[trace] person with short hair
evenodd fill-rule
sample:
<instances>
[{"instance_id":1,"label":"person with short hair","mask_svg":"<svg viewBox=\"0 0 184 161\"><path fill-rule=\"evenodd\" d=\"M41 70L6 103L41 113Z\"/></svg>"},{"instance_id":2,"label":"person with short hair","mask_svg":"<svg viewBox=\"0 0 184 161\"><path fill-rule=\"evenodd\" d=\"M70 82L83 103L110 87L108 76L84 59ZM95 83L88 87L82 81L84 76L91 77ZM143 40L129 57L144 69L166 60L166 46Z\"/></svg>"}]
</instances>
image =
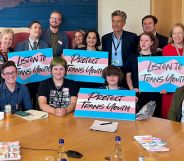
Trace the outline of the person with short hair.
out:
<instances>
[{"instance_id":1,"label":"person with short hair","mask_svg":"<svg viewBox=\"0 0 184 161\"><path fill-rule=\"evenodd\" d=\"M14 33L12 29L11 28L7 28L3 30L2 31L0 34L0 56L1 56L3 60L1 61L6 62L8 61L8 52L12 52L15 50L11 47L13 42L14 37Z\"/></svg>"},{"instance_id":2,"label":"person with short hair","mask_svg":"<svg viewBox=\"0 0 184 161\"><path fill-rule=\"evenodd\" d=\"M38 91L38 97L39 105L42 110L60 117L60 116L64 116L68 113L72 112L75 108L77 99L78 89L78 88L74 82L75 81L69 80L64 78L67 72L67 63L65 59L61 57L54 57L50 65L51 66L51 70L52 78L50 78L41 82Z\"/></svg>"},{"instance_id":3,"label":"person with short hair","mask_svg":"<svg viewBox=\"0 0 184 161\"><path fill-rule=\"evenodd\" d=\"M85 32L82 30L78 30L74 32L74 34L72 42L72 47L73 49L77 49L80 48L85 47Z\"/></svg>"},{"instance_id":4,"label":"person with short hair","mask_svg":"<svg viewBox=\"0 0 184 161\"><path fill-rule=\"evenodd\" d=\"M160 34L156 31L156 26L158 22L158 20L156 16L150 15L145 15L147 16L143 17L142 22L143 31L146 32L152 32L158 40L159 44L158 45L157 51L160 52L161 55L162 48L168 44L168 39L167 37Z\"/></svg>"},{"instance_id":5,"label":"person with short hair","mask_svg":"<svg viewBox=\"0 0 184 161\"><path fill-rule=\"evenodd\" d=\"M168 119L171 120L180 122L184 123L184 86L183 86L179 88L178 88L174 94L171 105L169 110Z\"/></svg>"},{"instance_id":6,"label":"person with short hair","mask_svg":"<svg viewBox=\"0 0 184 161\"><path fill-rule=\"evenodd\" d=\"M29 38L25 40L20 42L17 44L16 45L15 51L19 51L34 50L46 48L50 47L49 46L47 43L42 40L41 39L41 34L42 30L41 23L39 21L35 20L33 21L28 25L29 29Z\"/></svg>"},{"instance_id":7,"label":"person with short hair","mask_svg":"<svg viewBox=\"0 0 184 161\"><path fill-rule=\"evenodd\" d=\"M62 14L58 11L53 11L50 15L50 20L49 18L50 23L50 27L47 29L43 31L42 35L42 39L49 44L49 45L53 50L53 56L61 56L63 53L63 49L68 49L69 47L69 41L67 35L62 31L60 31L60 26L62 22Z\"/></svg>"},{"instance_id":8,"label":"person with short hair","mask_svg":"<svg viewBox=\"0 0 184 161\"><path fill-rule=\"evenodd\" d=\"M39 21L35 20L28 25L29 29L29 38L21 42L16 45L15 51L20 51L35 50L47 48L49 48L49 45L41 39L41 34L42 30L41 23ZM39 84L39 82L33 82L35 83L31 83L27 84L27 86L31 95L31 97L33 104L34 109L37 109L37 92Z\"/></svg>"},{"instance_id":9,"label":"person with short hair","mask_svg":"<svg viewBox=\"0 0 184 161\"><path fill-rule=\"evenodd\" d=\"M1 75L4 79L4 83L1 83L0 86L0 111L4 111L5 105L11 105L12 109L12 113L19 111L32 109L32 105L29 92L26 86L18 83L16 83L17 73L17 68L14 62L12 61L8 61L4 63L1 68Z\"/></svg>"},{"instance_id":10,"label":"person with short hair","mask_svg":"<svg viewBox=\"0 0 184 161\"><path fill-rule=\"evenodd\" d=\"M113 65L119 67L124 73L124 66L127 60L127 59L131 53L135 53L137 49L137 35L133 33L126 31L123 29L126 23L126 20L127 16L125 12L120 10L116 10L111 14L112 22L112 26L113 32L107 34L102 37L102 51L106 51L109 52L109 65Z\"/></svg>"},{"instance_id":11,"label":"person with short hair","mask_svg":"<svg viewBox=\"0 0 184 161\"><path fill-rule=\"evenodd\" d=\"M105 85L99 88L104 89L119 90L125 89L125 88L121 86L121 82L123 78L123 74L121 70L122 69L120 69L113 65L110 65L103 69L102 73L102 77L105 79Z\"/></svg>"}]
</instances>

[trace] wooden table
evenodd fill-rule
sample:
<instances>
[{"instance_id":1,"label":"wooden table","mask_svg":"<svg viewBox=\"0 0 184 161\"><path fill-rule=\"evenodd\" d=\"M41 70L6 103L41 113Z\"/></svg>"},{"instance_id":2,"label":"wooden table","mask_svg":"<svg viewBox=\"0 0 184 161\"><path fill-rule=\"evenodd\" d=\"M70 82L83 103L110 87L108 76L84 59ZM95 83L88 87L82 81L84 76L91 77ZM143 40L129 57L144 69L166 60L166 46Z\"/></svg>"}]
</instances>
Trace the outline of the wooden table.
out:
<instances>
[{"instance_id":1,"label":"wooden table","mask_svg":"<svg viewBox=\"0 0 184 161\"><path fill-rule=\"evenodd\" d=\"M116 133L112 133L95 131L91 131L89 128L95 119L81 118L75 118L72 113L65 117L61 117L61 118L51 115L46 119L31 121L27 121L17 117L18 116L12 116L12 118L8 120L0 120L0 141L14 141L19 140L22 147L26 148L49 149L57 149L58 143L59 138L65 138L65 145L66 149L75 150L80 152L85 156L79 160L82 161L105 161L104 157L109 155L114 147L114 137L119 134L122 138L122 145L125 152L126 161L137 161L138 155L143 152L149 154L144 150L133 139L133 135L152 135L161 138L167 142L170 152L165 152L157 153L161 161L184 161L184 124L162 119L157 118L153 118L149 120L145 121L119 121L118 131ZM22 161L44 161L44 158L49 155L54 155L57 153L54 151L44 151L25 149L21 149ZM80 159L70 159L70 161L76 161Z\"/></svg>"}]
</instances>

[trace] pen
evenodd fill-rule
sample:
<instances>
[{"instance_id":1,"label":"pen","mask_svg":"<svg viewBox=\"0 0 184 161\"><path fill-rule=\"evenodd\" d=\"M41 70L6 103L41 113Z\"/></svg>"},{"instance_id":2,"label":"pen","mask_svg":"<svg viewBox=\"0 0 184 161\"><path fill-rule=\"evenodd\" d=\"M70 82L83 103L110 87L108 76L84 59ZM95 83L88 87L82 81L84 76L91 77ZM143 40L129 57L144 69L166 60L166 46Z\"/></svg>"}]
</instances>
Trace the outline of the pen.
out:
<instances>
[{"instance_id":1,"label":"pen","mask_svg":"<svg viewBox=\"0 0 184 161\"><path fill-rule=\"evenodd\" d=\"M112 124L112 122L108 122L104 123L99 124L101 125L105 125Z\"/></svg>"}]
</instances>

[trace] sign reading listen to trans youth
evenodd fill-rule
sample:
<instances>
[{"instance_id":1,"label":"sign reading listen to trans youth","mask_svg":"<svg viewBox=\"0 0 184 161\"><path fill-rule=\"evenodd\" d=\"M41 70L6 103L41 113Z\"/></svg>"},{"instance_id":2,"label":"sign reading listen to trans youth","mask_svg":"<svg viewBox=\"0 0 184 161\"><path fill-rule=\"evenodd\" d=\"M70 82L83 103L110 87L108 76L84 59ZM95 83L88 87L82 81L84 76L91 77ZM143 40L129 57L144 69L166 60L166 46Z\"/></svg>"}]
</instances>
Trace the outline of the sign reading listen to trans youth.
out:
<instances>
[{"instance_id":1,"label":"sign reading listen to trans youth","mask_svg":"<svg viewBox=\"0 0 184 161\"><path fill-rule=\"evenodd\" d=\"M161 90L165 90L168 92L175 92L176 88L180 87L184 85L184 56L153 56L149 57L139 57L138 60L139 80L139 87L140 91L145 92L160 92Z\"/></svg>"},{"instance_id":2,"label":"sign reading listen to trans youth","mask_svg":"<svg viewBox=\"0 0 184 161\"><path fill-rule=\"evenodd\" d=\"M44 49L25 51L8 53L8 59L14 61L18 69L18 73L17 82L22 83L20 84L25 84L34 82L38 82L46 79L51 77L50 72L50 63L53 57L52 50L51 48L47 48L49 49Z\"/></svg>"},{"instance_id":3,"label":"sign reading listen to trans youth","mask_svg":"<svg viewBox=\"0 0 184 161\"><path fill-rule=\"evenodd\" d=\"M101 89L85 88L81 88L78 97L77 104L75 110L74 116L79 117L103 118L109 119L128 120L135 120L135 91L127 90L115 90Z\"/></svg>"},{"instance_id":4,"label":"sign reading listen to trans youth","mask_svg":"<svg viewBox=\"0 0 184 161\"><path fill-rule=\"evenodd\" d=\"M97 51L78 50L67 49L64 49L64 57L66 60L68 65L67 76L65 76L69 79L71 79L77 81L87 82L104 83L104 79L102 77L102 71L107 65L108 67L108 54L107 52Z\"/></svg>"}]
</instances>

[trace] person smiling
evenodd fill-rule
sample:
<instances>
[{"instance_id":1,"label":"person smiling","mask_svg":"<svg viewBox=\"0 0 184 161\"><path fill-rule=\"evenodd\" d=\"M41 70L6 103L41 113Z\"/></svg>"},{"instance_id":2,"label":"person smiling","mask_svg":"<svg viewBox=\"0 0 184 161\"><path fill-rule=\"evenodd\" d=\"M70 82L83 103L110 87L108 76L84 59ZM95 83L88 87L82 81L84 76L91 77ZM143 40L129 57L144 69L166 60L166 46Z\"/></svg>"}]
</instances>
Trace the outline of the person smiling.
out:
<instances>
[{"instance_id":1,"label":"person smiling","mask_svg":"<svg viewBox=\"0 0 184 161\"><path fill-rule=\"evenodd\" d=\"M55 115L59 117L64 116L68 113L72 112L74 109L76 105L78 90L78 88L74 82L74 81L69 80L64 78L67 72L67 63L65 59L61 57L54 57L50 64L51 68L51 70L52 78L50 78L41 82L39 87L38 90L38 99L39 105L42 110Z\"/></svg>"},{"instance_id":2,"label":"person smiling","mask_svg":"<svg viewBox=\"0 0 184 161\"><path fill-rule=\"evenodd\" d=\"M157 53L158 41L157 39L152 32L145 32L140 35L140 38L138 46L138 53L136 54L131 54L131 55L128 59L126 64L125 65L126 79L128 86L130 90L134 90L137 92L138 98L139 99L137 103L140 109L142 107L150 101L155 101L156 103L156 108L154 114L154 116L159 117L161 117L161 97L160 93L150 92L141 92L140 94L139 88L138 81L139 83L138 74L138 62L137 57L145 57L145 56L149 57L154 56L158 56Z\"/></svg>"},{"instance_id":3,"label":"person smiling","mask_svg":"<svg viewBox=\"0 0 184 161\"><path fill-rule=\"evenodd\" d=\"M114 65L118 67L124 72L124 66L126 62L128 57L131 53L135 53L137 48L137 35L135 34L124 30L124 27L126 23L127 16L125 12L120 10L115 10L111 15L112 22L112 26L113 32L107 34L102 37L102 51L106 51L109 52L109 65Z\"/></svg>"},{"instance_id":4,"label":"person smiling","mask_svg":"<svg viewBox=\"0 0 184 161\"><path fill-rule=\"evenodd\" d=\"M43 31L42 36L42 40L49 44L49 45L53 50L53 56L61 56L63 53L63 49L68 49L69 45L69 41L67 36L64 32L60 30L60 25L61 27L63 17L61 13L58 11L53 11L50 15L50 20L49 18L50 25L51 26L47 29Z\"/></svg>"},{"instance_id":5,"label":"person smiling","mask_svg":"<svg viewBox=\"0 0 184 161\"><path fill-rule=\"evenodd\" d=\"M169 38L168 45L164 47L162 53L163 51L163 56L184 56L184 25L180 23L176 23L172 28L170 32ZM168 115L171 104L172 99L174 94L172 93L165 93L168 91L163 91L162 100L162 117L164 118L168 118Z\"/></svg>"},{"instance_id":6,"label":"person smiling","mask_svg":"<svg viewBox=\"0 0 184 161\"><path fill-rule=\"evenodd\" d=\"M86 47L78 48L81 50L88 50L95 51L99 51L98 47L99 47L101 43L100 41L100 37L98 32L94 30L91 30L87 32L85 38L86 36L86 41L85 43Z\"/></svg>"},{"instance_id":7,"label":"person smiling","mask_svg":"<svg viewBox=\"0 0 184 161\"><path fill-rule=\"evenodd\" d=\"M86 46L84 44L85 40L85 32L82 30L79 30L75 31L72 42L72 48L74 49L76 49L81 48Z\"/></svg>"},{"instance_id":8,"label":"person smiling","mask_svg":"<svg viewBox=\"0 0 184 161\"><path fill-rule=\"evenodd\" d=\"M0 37L0 55L2 55L3 59L4 62L8 61L8 52L12 52L15 50L10 46L12 46L14 35L14 34L13 30L9 28L10 29L5 29L1 32Z\"/></svg>"},{"instance_id":9,"label":"person smiling","mask_svg":"<svg viewBox=\"0 0 184 161\"><path fill-rule=\"evenodd\" d=\"M16 83L17 73L17 68L14 62L12 61L6 61L2 66L1 71L1 75L4 79L5 81L0 86L0 111L4 111L5 104L6 105L11 105L12 109L12 113L19 111L32 109L32 105L30 95L28 90L26 86L18 83Z\"/></svg>"}]
</instances>

